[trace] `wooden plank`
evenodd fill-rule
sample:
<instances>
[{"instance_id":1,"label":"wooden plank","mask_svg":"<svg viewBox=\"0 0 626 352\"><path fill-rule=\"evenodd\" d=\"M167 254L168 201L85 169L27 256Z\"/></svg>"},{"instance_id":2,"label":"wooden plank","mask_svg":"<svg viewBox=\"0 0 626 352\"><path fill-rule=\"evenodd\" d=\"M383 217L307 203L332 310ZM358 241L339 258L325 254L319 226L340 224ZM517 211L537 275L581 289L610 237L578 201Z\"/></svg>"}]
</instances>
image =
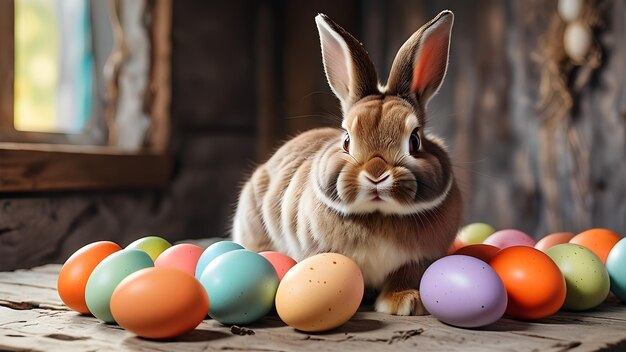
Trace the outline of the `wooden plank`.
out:
<instances>
[{"instance_id":1,"label":"wooden plank","mask_svg":"<svg viewBox=\"0 0 626 352\"><path fill-rule=\"evenodd\" d=\"M0 129L13 129L13 100L14 64L14 4L13 0L0 1L0 47L2 48L0 51Z\"/></svg>"},{"instance_id":2,"label":"wooden plank","mask_svg":"<svg viewBox=\"0 0 626 352\"><path fill-rule=\"evenodd\" d=\"M190 333L165 341L153 341L139 338L115 325L103 324L93 317L80 315L65 308L56 294L56 280L60 265L48 265L34 269L0 273L0 349L15 351L25 350L38 351L60 350L67 351L108 351L112 350L155 351L219 351L230 350L249 351L347 351L392 350L399 351L475 351L496 350L519 351L580 351L619 350L626 347L626 307L612 300L591 311L579 313L561 312L553 317L534 322L521 321L505 318L490 326L479 329L459 329L441 323L431 316L417 317L398 317L372 312L370 307L364 307L344 326L326 333L309 334L297 331L283 324L277 316L271 314L246 328L254 331L252 336L208 319Z\"/></svg>"},{"instance_id":3,"label":"wooden plank","mask_svg":"<svg viewBox=\"0 0 626 352\"><path fill-rule=\"evenodd\" d=\"M151 124L149 128L148 144L153 151L160 152L165 152L169 146L170 132L170 117L171 79L171 41L172 5L171 0L157 0L152 5L152 25L150 29L151 44L150 82L148 88L149 97Z\"/></svg>"},{"instance_id":4,"label":"wooden plank","mask_svg":"<svg viewBox=\"0 0 626 352\"><path fill-rule=\"evenodd\" d=\"M37 191L89 189L150 188L163 186L169 180L171 161L169 156L151 153L123 154L106 147L92 147L81 150L75 146L61 146L45 145L41 146L0 143L0 192Z\"/></svg>"}]
</instances>

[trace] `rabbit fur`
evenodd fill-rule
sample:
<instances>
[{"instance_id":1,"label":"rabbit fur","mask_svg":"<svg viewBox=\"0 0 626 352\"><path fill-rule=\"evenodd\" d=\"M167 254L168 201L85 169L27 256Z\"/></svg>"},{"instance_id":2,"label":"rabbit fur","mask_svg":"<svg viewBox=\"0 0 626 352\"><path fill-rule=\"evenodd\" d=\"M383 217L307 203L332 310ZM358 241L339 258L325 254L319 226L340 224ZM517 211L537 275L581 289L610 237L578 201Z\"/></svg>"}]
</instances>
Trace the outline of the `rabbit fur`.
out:
<instances>
[{"instance_id":1,"label":"rabbit fur","mask_svg":"<svg viewBox=\"0 0 626 352\"><path fill-rule=\"evenodd\" d=\"M399 50L392 65L387 85L381 85L367 52L355 38L322 13L315 18L319 32L324 66L329 85L340 102L343 114L342 128L319 128L302 133L279 148L269 160L258 167L241 191L233 223L233 240L254 251L271 250L282 252L298 260L323 252L338 252L351 258L361 267L366 287L379 293L374 306L377 311L400 315L417 315L426 314L419 295L419 283L424 270L434 261L445 255L457 232L461 220L462 200L445 147L441 140L425 132L427 102L440 87L447 69L451 31L454 17L451 11L443 11L413 34Z\"/></svg>"}]
</instances>

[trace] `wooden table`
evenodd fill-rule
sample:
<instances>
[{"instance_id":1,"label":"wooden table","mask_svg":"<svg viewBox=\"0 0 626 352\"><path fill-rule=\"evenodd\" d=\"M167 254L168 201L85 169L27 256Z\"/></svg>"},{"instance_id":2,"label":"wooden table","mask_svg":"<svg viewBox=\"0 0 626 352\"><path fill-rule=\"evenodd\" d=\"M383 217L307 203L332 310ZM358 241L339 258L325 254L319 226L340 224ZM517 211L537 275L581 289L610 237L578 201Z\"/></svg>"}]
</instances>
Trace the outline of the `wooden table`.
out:
<instances>
[{"instance_id":1,"label":"wooden table","mask_svg":"<svg viewBox=\"0 0 626 352\"><path fill-rule=\"evenodd\" d=\"M174 339L165 341L155 341L139 338L115 325L107 325L90 316L83 316L69 310L61 302L56 291L56 281L60 265L49 265L28 270L0 273L0 351L116 351L121 350L144 351L325 351L360 351L383 350L406 351L479 351L490 350L527 351L626 351L626 307L611 299L595 310L581 313L560 313L553 317L536 322L525 322L505 318L487 328L472 330L447 326L431 316L417 317L397 317L376 313L365 307L341 328L328 333L312 334L301 333L285 325L275 316L269 316L245 329L226 327L212 320L206 320L194 331Z\"/></svg>"}]
</instances>

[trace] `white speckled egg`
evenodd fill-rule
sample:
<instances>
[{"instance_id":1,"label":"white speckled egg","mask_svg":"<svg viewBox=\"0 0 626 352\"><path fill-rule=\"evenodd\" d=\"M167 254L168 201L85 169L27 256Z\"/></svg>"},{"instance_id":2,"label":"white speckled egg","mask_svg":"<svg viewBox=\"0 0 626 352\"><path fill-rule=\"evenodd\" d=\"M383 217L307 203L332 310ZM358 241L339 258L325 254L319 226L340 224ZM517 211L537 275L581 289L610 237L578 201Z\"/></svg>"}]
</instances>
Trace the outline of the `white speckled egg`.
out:
<instances>
[{"instance_id":1,"label":"white speckled egg","mask_svg":"<svg viewBox=\"0 0 626 352\"><path fill-rule=\"evenodd\" d=\"M590 28L584 23L580 21L570 23L566 28L564 34L564 48L566 53L573 61L578 63L583 62L589 51L592 43L592 33Z\"/></svg>"},{"instance_id":2,"label":"white speckled egg","mask_svg":"<svg viewBox=\"0 0 626 352\"><path fill-rule=\"evenodd\" d=\"M564 21L568 22L572 22L576 20L581 17L584 1L585 0L558 0L558 12L560 16Z\"/></svg>"},{"instance_id":3,"label":"white speckled egg","mask_svg":"<svg viewBox=\"0 0 626 352\"><path fill-rule=\"evenodd\" d=\"M364 281L361 270L355 262L349 258L338 253L323 253L308 258L297 264L289 270L280 283L275 297L276 309L281 319L287 324L299 330L312 332L329 330L340 326L349 320L356 312L362 300L364 291Z\"/></svg>"}]
</instances>

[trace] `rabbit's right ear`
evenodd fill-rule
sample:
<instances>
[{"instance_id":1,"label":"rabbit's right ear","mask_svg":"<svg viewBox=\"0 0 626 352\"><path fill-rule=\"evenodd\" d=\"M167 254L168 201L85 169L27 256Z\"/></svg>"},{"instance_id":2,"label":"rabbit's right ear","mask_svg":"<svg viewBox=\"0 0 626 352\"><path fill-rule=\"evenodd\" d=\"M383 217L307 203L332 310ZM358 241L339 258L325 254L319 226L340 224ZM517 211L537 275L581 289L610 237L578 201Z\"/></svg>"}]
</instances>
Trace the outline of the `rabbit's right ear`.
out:
<instances>
[{"instance_id":1,"label":"rabbit's right ear","mask_svg":"<svg viewBox=\"0 0 626 352\"><path fill-rule=\"evenodd\" d=\"M371 94L378 94L378 78L373 64L362 44L346 31L323 14L319 14L315 19L319 33L325 71L331 89L341 102L343 112L346 113L350 106L361 98Z\"/></svg>"}]
</instances>

